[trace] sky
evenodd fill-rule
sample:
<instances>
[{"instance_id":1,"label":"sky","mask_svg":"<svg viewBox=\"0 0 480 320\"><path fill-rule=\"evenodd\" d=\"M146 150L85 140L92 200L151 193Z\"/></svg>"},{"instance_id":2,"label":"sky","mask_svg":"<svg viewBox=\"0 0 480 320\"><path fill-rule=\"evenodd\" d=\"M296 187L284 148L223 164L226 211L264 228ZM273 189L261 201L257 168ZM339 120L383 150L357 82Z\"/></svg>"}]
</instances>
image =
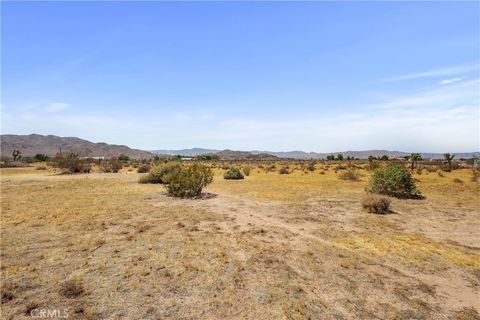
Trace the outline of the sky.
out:
<instances>
[{"instance_id":1,"label":"sky","mask_svg":"<svg viewBox=\"0 0 480 320\"><path fill-rule=\"evenodd\" d=\"M61 136L75 136L95 142L122 144L146 150L200 147L219 149L284 151L298 150L322 152L381 149L415 152L466 152L479 150L480 90L480 2L93 2L1 2L1 134L51 134Z\"/></svg>"}]
</instances>

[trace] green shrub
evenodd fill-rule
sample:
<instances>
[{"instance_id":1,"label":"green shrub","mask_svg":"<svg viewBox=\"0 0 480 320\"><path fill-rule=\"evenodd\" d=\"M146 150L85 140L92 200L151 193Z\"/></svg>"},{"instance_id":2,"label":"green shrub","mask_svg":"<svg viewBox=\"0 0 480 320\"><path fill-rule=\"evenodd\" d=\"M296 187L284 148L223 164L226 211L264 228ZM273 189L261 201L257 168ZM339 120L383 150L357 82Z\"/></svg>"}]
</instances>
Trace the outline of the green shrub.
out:
<instances>
[{"instance_id":1,"label":"green shrub","mask_svg":"<svg viewBox=\"0 0 480 320\"><path fill-rule=\"evenodd\" d=\"M233 180L245 179L244 178L244 177L240 170L237 168L231 168L224 172L224 179Z\"/></svg>"},{"instance_id":2,"label":"green shrub","mask_svg":"<svg viewBox=\"0 0 480 320\"><path fill-rule=\"evenodd\" d=\"M38 162L43 162L49 160L49 159L48 155L44 154L36 154L33 159Z\"/></svg>"},{"instance_id":3,"label":"green shrub","mask_svg":"<svg viewBox=\"0 0 480 320\"><path fill-rule=\"evenodd\" d=\"M362 201L362 205L363 209L364 209L371 213L382 214L388 213L390 210L390 201L391 200L386 197L381 196L372 194L368 194L370 195L365 196Z\"/></svg>"},{"instance_id":4,"label":"green shrub","mask_svg":"<svg viewBox=\"0 0 480 320\"><path fill-rule=\"evenodd\" d=\"M166 176L173 171L180 167L181 167L181 165L177 163L172 163L170 164L162 164L164 165L157 166L150 168L149 172L147 176L140 177L139 182L140 183L163 184L167 183L166 180Z\"/></svg>"},{"instance_id":5,"label":"green shrub","mask_svg":"<svg viewBox=\"0 0 480 320\"><path fill-rule=\"evenodd\" d=\"M91 170L91 163L87 159L83 159L79 157L79 155L73 152L71 152L64 154L58 154L52 159L51 164L54 167L60 169L65 173L71 173L69 174L78 173L89 173Z\"/></svg>"},{"instance_id":6,"label":"green shrub","mask_svg":"<svg viewBox=\"0 0 480 320\"><path fill-rule=\"evenodd\" d=\"M417 189L414 181L409 171L400 163L393 163L385 167L380 167L374 170L367 191L374 193L383 194L399 198L420 198L422 193Z\"/></svg>"},{"instance_id":7,"label":"green shrub","mask_svg":"<svg viewBox=\"0 0 480 320\"><path fill-rule=\"evenodd\" d=\"M170 195L183 198L187 198L198 197L201 193L203 188L213 181L213 171L207 166L196 163L190 166L184 166L178 165L169 172L164 178L167 190Z\"/></svg>"},{"instance_id":8,"label":"green shrub","mask_svg":"<svg viewBox=\"0 0 480 320\"><path fill-rule=\"evenodd\" d=\"M251 170L250 166L244 166L242 169L243 172L245 176L249 176L251 171Z\"/></svg>"}]
</instances>

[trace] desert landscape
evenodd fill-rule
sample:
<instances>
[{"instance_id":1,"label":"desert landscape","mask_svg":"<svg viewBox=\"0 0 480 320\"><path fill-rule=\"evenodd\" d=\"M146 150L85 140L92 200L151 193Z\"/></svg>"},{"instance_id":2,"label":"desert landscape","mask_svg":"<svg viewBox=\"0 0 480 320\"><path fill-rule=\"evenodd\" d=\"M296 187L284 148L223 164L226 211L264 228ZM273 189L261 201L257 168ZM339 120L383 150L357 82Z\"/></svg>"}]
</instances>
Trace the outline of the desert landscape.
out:
<instances>
[{"instance_id":1,"label":"desert landscape","mask_svg":"<svg viewBox=\"0 0 480 320\"><path fill-rule=\"evenodd\" d=\"M278 1L174 1L40 1L2 0L0 10L0 320L68 319L88 320L480 320L480 1L352 1L348 0Z\"/></svg>"},{"instance_id":2,"label":"desert landscape","mask_svg":"<svg viewBox=\"0 0 480 320\"><path fill-rule=\"evenodd\" d=\"M2 319L29 319L31 310L56 310L58 318L66 311L69 319L405 319L479 319L480 255L479 183L477 171L469 167L443 172L440 166L419 162L413 174L421 199L391 199L390 210L382 214L370 213L361 206L371 174L367 160L347 161L199 161L214 171L214 178L199 197L182 199L169 195L161 184L138 183L147 173L136 173L143 164L132 161L115 173L103 173L95 164L89 174L63 174L43 163L35 163L29 167L1 169L2 293ZM246 168L249 175L237 180L225 179L224 174L231 168ZM380 166L387 166L389 161L375 161ZM344 172L353 173L354 177L345 179Z\"/></svg>"}]
</instances>

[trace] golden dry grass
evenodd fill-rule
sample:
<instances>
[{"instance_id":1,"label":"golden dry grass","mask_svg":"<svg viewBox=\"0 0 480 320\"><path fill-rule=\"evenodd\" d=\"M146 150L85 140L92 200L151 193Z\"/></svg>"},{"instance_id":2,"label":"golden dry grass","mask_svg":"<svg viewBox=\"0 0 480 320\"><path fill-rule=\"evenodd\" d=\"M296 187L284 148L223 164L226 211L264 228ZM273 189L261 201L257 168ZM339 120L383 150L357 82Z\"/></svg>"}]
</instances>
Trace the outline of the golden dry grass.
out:
<instances>
[{"instance_id":1,"label":"golden dry grass","mask_svg":"<svg viewBox=\"0 0 480 320\"><path fill-rule=\"evenodd\" d=\"M413 319L478 319L480 278L479 203L479 183L470 181L470 170L456 170L441 177L436 173L415 174L418 186L425 196L424 200L392 200L393 214L379 216L362 211L360 203L370 173L360 169L361 181L340 180L332 165L329 170L319 163L315 171L303 171L296 163L287 163L293 173L281 176L277 171L267 173L253 164L250 176L240 181L223 180L223 170L217 169L214 183L205 190L208 196L197 200L185 200L168 197L161 185L137 184L139 174L127 167L118 174L55 175L50 171L38 171L33 168L1 169L1 243L2 319L26 319L30 309L68 309L69 319ZM454 183L453 178L464 180L463 184Z\"/></svg>"}]
</instances>

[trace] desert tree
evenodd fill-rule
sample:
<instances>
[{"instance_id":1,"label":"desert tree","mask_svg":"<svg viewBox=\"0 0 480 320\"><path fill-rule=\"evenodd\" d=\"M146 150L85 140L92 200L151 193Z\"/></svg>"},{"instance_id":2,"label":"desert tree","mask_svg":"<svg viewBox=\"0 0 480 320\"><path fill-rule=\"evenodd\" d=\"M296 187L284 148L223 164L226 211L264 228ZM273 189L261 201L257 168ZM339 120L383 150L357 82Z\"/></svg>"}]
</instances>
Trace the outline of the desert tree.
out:
<instances>
[{"instance_id":1,"label":"desert tree","mask_svg":"<svg viewBox=\"0 0 480 320\"><path fill-rule=\"evenodd\" d=\"M369 169L372 170L375 168L374 160L377 159L373 156L371 154L368 158L369 165Z\"/></svg>"},{"instance_id":2,"label":"desert tree","mask_svg":"<svg viewBox=\"0 0 480 320\"><path fill-rule=\"evenodd\" d=\"M413 171L417 165L417 163L420 159L421 161L421 155L418 153L412 153L410 156L409 160L411 161L411 170Z\"/></svg>"},{"instance_id":3,"label":"desert tree","mask_svg":"<svg viewBox=\"0 0 480 320\"><path fill-rule=\"evenodd\" d=\"M448 164L449 170L453 169L452 168L452 160L454 159L455 155L456 154L444 153L443 155Z\"/></svg>"},{"instance_id":4,"label":"desert tree","mask_svg":"<svg viewBox=\"0 0 480 320\"><path fill-rule=\"evenodd\" d=\"M12 155L14 161L16 161L20 160L21 156L21 152L18 150L13 150Z\"/></svg>"}]
</instances>

